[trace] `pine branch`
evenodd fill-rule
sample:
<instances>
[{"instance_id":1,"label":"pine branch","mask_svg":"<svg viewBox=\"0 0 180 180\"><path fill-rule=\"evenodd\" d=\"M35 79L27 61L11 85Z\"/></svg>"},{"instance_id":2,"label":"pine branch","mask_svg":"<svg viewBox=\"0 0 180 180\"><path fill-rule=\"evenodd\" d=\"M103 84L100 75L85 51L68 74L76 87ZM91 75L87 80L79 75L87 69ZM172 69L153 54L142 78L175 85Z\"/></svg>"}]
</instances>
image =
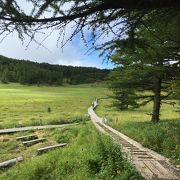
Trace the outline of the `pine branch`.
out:
<instances>
[{"instance_id":1,"label":"pine branch","mask_svg":"<svg viewBox=\"0 0 180 180\"><path fill-rule=\"evenodd\" d=\"M129 11L136 10L150 10L154 9L173 8L180 9L180 1L178 0L154 0L150 1L144 0L138 1L140 0L118 0L114 1L106 0L105 1L101 1L101 3L96 5L97 6L89 7L87 3L86 4L86 9L84 12L80 13L76 13L58 17L44 18L40 18L40 19L28 16L22 16L17 18L15 17L7 17L6 15L2 16L1 14L0 19L2 20L14 22L35 23L43 23L54 22L58 21L59 22L70 21L80 18L92 15L92 14L97 12L100 11L112 10L117 9L128 9Z\"/></svg>"},{"instance_id":2,"label":"pine branch","mask_svg":"<svg viewBox=\"0 0 180 180\"><path fill-rule=\"evenodd\" d=\"M147 100L142 102L143 103L138 104L141 106L144 106L150 102L153 101L153 98L151 98Z\"/></svg>"}]
</instances>

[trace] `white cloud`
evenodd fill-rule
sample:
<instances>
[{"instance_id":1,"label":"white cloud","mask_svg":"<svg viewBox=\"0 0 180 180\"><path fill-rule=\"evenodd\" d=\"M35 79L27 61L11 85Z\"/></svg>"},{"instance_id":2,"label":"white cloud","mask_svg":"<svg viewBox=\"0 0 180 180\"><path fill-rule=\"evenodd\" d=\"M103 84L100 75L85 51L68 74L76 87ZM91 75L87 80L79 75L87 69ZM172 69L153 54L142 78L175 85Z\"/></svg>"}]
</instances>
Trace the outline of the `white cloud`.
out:
<instances>
[{"instance_id":1,"label":"white cloud","mask_svg":"<svg viewBox=\"0 0 180 180\"><path fill-rule=\"evenodd\" d=\"M61 48L56 46L57 37L55 32L54 34L49 37L44 43L44 45L47 49L41 46L39 47L37 43L32 42L26 50L26 45L27 41L23 46L20 40L16 37L14 36L10 36L5 39L0 45L1 46L0 50L0 54L9 57L19 59L29 60L39 62L46 62L52 64L68 65L77 66L86 66L97 67L102 68L103 65L96 61L94 57L93 57L91 61L91 55L89 56L85 55L85 52L88 50L83 47L84 45L78 41L77 44L70 42L62 49Z\"/></svg>"}]
</instances>

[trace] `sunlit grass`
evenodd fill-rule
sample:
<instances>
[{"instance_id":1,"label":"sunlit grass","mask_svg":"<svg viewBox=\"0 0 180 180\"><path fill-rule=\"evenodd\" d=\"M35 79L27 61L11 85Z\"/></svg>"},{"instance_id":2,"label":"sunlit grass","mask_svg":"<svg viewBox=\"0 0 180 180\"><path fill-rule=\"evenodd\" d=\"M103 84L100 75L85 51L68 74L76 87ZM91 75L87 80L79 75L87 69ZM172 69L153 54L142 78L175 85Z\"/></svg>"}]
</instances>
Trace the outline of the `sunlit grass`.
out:
<instances>
[{"instance_id":1,"label":"sunlit grass","mask_svg":"<svg viewBox=\"0 0 180 180\"><path fill-rule=\"evenodd\" d=\"M64 87L51 87L43 86L39 87L33 86L25 86L17 84L10 84L6 85L0 84L0 128L10 127L25 126L30 125L64 123L64 122L73 121L77 118L83 117L95 96L101 96L106 94L107 90L108 89L93 85L70 86Z\"/></svg>"},{"instance_id":2,"label":"sunlit grass","mask_svg":"<svg viewBox=\"0 0 180 180\"><path fill-rule=\"evenodd\" d=\"M24 126L30 125L49 124L66 123L83 119L88 107L89 107L94 97L102 97L107 96L110 92L107 88L96 85L85 85L61 87L48 87L44 86L40 87L32 86L25 86L17 84L12 84L4 85L0 84L0 128ZM99 101L99 106L96 110L97 114L107 118L110 125L146 146L169 157L177 162L180 162L180 153L178 148L180 143L180 139L179 135L180 129L179 122L180 124L180 106L178 103L173 107L167 104L162 105L160 114L160 123L157 125L150 122L152 116L148 115L152 112L152 102L146 105L137 109L133 109L126 111L120 111L112 106L112 99L104 99ZM10 148L8 144L6 148Z\"/></svg>"},{"instance_id":3,"label":"sunlit grass","mask_svg":"<svg viewBox=\"0 0 180 180\"><path fill-rule=\"evenodd\" d=\"M151 114L153 105L154 104L150 103L145 106L141 106L140 108L134 109L130 109L126 111L121 111L117 109L118 108L112 106L112 99L105 99L99 101L99 106L96 111L99 115L104 116L110 119L112 119L112 121L111 123L119 124L129 122L129 121L134 122L139 122L150 121L151 119ZM160 119L165 120L180 119L180 106L177 101L175 102L177 102L174 108L173 106L167 104L163 104L161 107L160 115Z\"/></svg>"}]
</instances>

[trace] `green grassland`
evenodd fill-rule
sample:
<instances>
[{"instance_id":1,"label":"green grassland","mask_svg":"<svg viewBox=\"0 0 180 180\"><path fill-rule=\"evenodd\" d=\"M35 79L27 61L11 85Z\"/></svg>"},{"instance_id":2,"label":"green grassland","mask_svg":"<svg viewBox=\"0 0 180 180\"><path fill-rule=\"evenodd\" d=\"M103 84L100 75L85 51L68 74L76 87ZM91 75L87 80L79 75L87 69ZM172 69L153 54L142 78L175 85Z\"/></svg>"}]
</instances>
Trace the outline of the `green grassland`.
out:
<instances>
[{"instance_id":1,"label":"green grassland","mask_svg":"<svg viewBox=\"0 0 180 180\"><path fill-rule=\"evenodd\" d=\"M153 106L152 102L146 105L136 109L131 109L123 111L118 110L117 108L112 106L113 102L113 100L109 98L110 99L103 99L99 101L100 106L99 107L97 110L97 113L102 116L106 116L108 117L106 118L113 119L113 123L122 124L129 122L129 121L134 122L146 122L151 120L151 116L150 113L152 112L152 108ZM180 105L177 100L172 102L176 102L176 104L174 108L172 105L166 104L162 104L160 114L160 119L163 120L179 120L180 118Z\"/></svg>"},{"instance_id":2,"label":"green grassland","mask_svg":"<svg viewBox=\"0 0 180 180\"><path fill-rule=\"evenodd\" d=\"M24 132L0 136L0 162L21 155L25 158L25 161L5 171L1 171L0 179L39 179L70 179L142 179L131 167L122 156L119 147L111 143L108 137L99 134L85 116L87 109L91 104L94 97L103 97L110 93L108 89L101 85L85 85L57 87L39 86L28 86L16 84L0 84L0 128L15 127L31 125L48 124L54 124L74 122L80 122L80 124L60 129L35 131L36 132ZM152 107L151 103L138 109L133 109L126 111L119 111L112 106L112 99L103 99L99 101L99 105L96 111L99 116L106 117L110 125L146 146L170 158L179 165L180 161L180 115L179 111L180 107L177 103L174 108L168 104L163 104L161 114L161 118L160 123L154 124L150 122L150 115L148 115L151 111ZM41 137L46 137L46 141L28 148L19 143L14 139L18 136L25 135L34 133ZM37 149L44 146L63 142L67 142L68 146L64 148L49 152L37 157Z\"/></svg>"},{"instance_id":3,"label":"green grassland","mask_svg":"<svg viewBox=\"0 0 180 180\"><path fill-rule=\"evenodd\" d=\"M25 157L25 161L7 170L0 171L0 180L42 180L49 179L47 180L60 179L78 180L85 179L106 179L111 180L109 179L129 180L127 179L141 180L142 178L135 170L126 160L122 155L121 150L119 146L112 143L111 139L99 133L92 124L88 122L74 126L64 128L60 129L48 130L44 130L40 132L42 134L56 143L67 142L68 146L63 148L54 150L40 156L36 156L35 149L38 146L43 146L43 144L35 145L31 147L21 149L21 150ZM18 134L9 136L10 140L11 139L15 138ZM14 146L14 151L19 148ZM29 151L33 152L31 154L27 153Z\"/></svg>"},{"instance_id":4,"label":"green grassland","mask_svg":"<svg viewBox=\"0 0 180 180\"><path fill-rule=\"evenodd\" d=\"M75 121L82 118L87 111L87 109L91 104L93 97L97 97L102 96L108 92L106 88L99 87L98 85L88 85L61 87L53 87L43 86L39 87L35 86L25 86L17 84L8 84L6 85L0 84L0 128L14 127L31 125L48 124L54 124L65 123Z\"/></svg>"},{"instance_id":5,"label":"green grassland","mask_svg":"<svg viewBox=\"0 0 180 180\"><path fill-rule=\"evenodd\" d=\"M145 106L141 107L137 109L132 109L125 111L120 111L114 107L112 107L112 99L103 99L99 101L99 105L96 111L98 115L106 117L108 120L108 122L111 126L127 135L133 139L143 144L143 145L160 153L171 159L175 163L180 164L180 106L177 100L175 107L167 104L163 104L161 108L160 117L161 119L159 123L154 123L150 122L151 118L150 114L152 110L152 103L150 103Z\"/></svg>"}]
</instances>

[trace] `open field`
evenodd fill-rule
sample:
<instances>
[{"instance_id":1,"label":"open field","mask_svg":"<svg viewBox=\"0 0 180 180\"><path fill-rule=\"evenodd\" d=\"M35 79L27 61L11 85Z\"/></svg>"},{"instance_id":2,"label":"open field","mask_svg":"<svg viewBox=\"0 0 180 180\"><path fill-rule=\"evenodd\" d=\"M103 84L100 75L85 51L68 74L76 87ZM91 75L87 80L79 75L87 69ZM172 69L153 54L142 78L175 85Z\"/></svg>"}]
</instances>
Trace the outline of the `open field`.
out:
<instances>
[{"instance_id":1,"label":"open field","mask_svg":"<svg viewBox=\"0 0 180 180\"><path fill-rule=\"evenodd\" d=\"M110 93L107 88L96 85L88 85L60 87L47 87L27 86L16 84L10 84L4 85L0 84L0 128L25 126L30 125L53 124L57 124L73 122L80 122L80 124L72 127L68 127L60 129L33 131L40 137L46 137L46 141L27 148L15 140L15 137L30 134L34 132L24 132L0 136L0 162L21 155L25 158L24 162L6 171L1 171L0 179L52 179L56 177L60 179L102 179L106 177L111 180L115 177L119 179L130 179L133 175L135 179L141 179L137 173L131 167L122 157L119 147L110 142L109 138L99 134L85 116L84 116L94 97L103 97ZM179 165L180 161L180 120L179 105L177 104L173 107L166 104L162 106L161 117L160 123L154 124L150 122L150 115L152 103L138 109L123 111L119 111L115 108L111 106L112 99L103 99L99 101L99 105L96 111L99 116L103 116L107 118L110 125L146 146L170 158ZM65 142L69 144L67 147L61 148L37 157L37 149L45 146Z\"/></svg>"},{"instance_id":2,"label":"open field","mask_svg":"<svg viewBox=\"0 0 180 180\"><path fill-rule=\"evenodd\" d=\"M25 86L17 84L8 84L6 85L0 84L0 128L17 127L31 125L52 124L56 124L70 122L75 121L82 118L86 112L92 101L93 97L97 97L102 96L107 93L107 89L93 85L70 86L66 87L50 87L44 86L40 87L34 86Z\"/></svg>"},{"instance_id":3,"label":"open field","mask_svg":"<svg viewBox=\"0 0 180 180\"><path fill-rule=\"evenodd\" d=\"M152 110L152 103L151 103L138 109L123 111L119 111L115 108L111 106L113 100L109 99L104 99L99 101L99 105L100 104L96 110L97 114L107 118L108 122L111 126L147 147L156 151L160 153L174 161L175 163L180 164L180 108L180 104L179 106L178 101L174 108L171 105L163 104L160 114L161 114L160 118L161 118L160 122L156 124L150 122L151 118L149 114Z\"/></svg>"},{"instance_id":4,"label":"open field","mask_svg":"<svg viewBox=\"0 0 180 180\"><path fill-rule=\"evenodd\" d=\"M21 146L21 151L25 158L25 161L7 170L0 172L0 180L36 180L34 179L42 180L46 179L50 180L57 179L116 179L122 180L129 179L139 180L142 179L138 173L134 169L123 157L121 153L120 147L112 143L110 139L104 135L99 134L93 125L89 123L85 123L72 127L68 127L60 129L51 130L47 130L36 132L42 134L52 142L60 143L63 142L67 142L68 146L47 153L40 156L36 156L35 149L45 144L36 145L26 148ZM14 135L10 135L8 138L13 140L18 134ZM14 152L20 148L14 146ZM6 152L8 150L6 146L5 148ZM31 151L31 154L27 153Z\"/></svg>"}]
</instances>

